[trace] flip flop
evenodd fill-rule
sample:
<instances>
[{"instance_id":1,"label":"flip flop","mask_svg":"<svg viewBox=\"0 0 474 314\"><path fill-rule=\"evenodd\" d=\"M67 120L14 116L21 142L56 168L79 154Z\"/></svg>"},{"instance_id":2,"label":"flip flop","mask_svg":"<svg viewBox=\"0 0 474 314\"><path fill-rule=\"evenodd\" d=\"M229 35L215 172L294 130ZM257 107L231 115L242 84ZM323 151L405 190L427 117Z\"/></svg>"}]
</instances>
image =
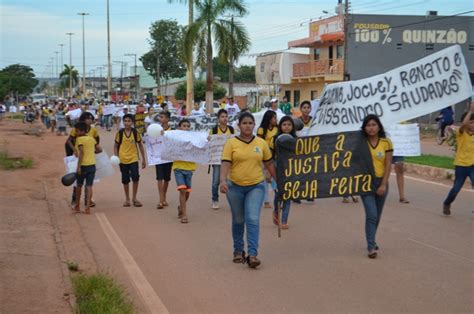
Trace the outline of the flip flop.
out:
<instances>
[{"instance_id":1,"label":"flip flop","mask_svg":"<svg viewBox=\"0 0 474 314\"><path fill-rule=\"evenodd\" d=\"M404 204L408 204L411 202L405 199L400 199L399 202Z\"/></svg>"},{"instance_id":2,"label":"flip flop","mask_svg":"<svg viewBox=\"0 0 474 314\"><path fill-rule=\"evenodd\" d=\"M164 204L160 202L159 204L158 202L157 209L163 209L164 208Z\"/></svg>"},{"instance_id":3,"label":"flip flop","mask_svg":"<svg viewBox=\"0 0 474 314\"><path fill-rule=\"evenodd\" d=\"M162 203L164 207L170 206L169 205L166 201Z\"/></svg>"},{"instance_id":4,"label":"flip flop","mask_svg":"<svg viewBox=\"0 0 474 314\"><path fill-rule=\"evenodd\" d=\"M189 222L187 217L184 216L182 217L180 222L183 224L187 224Z\"/></svg>"},{"instance_id":5,"label":"flip flop","mask_svg":"<svg viewBox=\"0 0 474 314\"><path fill-rule=\"evenodd\" d=\"M142 206L141 202L137 201L133 201L133 206L136 207L142 207Z\"/></svg>"},{"instance_id":6,"label":"flip flop","mask_svg":"<svg viewBox=\"0 0 474 314\"><path fill-rule=\"evenodd\" d=\"M125 201L123 204L123 207L130 207L131 205L129 201Z\"/></svg>"}]
</instances>

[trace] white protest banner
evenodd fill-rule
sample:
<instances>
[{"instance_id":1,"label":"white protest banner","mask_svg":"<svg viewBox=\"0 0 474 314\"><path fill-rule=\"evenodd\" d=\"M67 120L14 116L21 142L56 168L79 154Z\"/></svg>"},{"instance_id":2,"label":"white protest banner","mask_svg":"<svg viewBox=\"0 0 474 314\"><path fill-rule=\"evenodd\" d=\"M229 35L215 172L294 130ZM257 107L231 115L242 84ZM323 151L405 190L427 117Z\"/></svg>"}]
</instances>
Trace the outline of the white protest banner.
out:
<instances>
[{"instance_id":1,"label":"white protest banner","mask_svg":"<svg viewBox=\"0 0 474 314\"><path fill-rule=\"evenodd\" d=\"M110 162L108 154L104 151L95 155L96 161L96 168L95 179L98 179L114 175L114 170ZM66 167L66 174L68 173L77 172L77 166L78 158L75 156L68 156L64 158L64 162Z\"/></svg>"},{"instance_id":2,"label":"white protest banner","mask_svg":"<svg viewBox=\"0 0 474 314\"><path fill-rule=\"evenodd\" d=\"M395 124L386 129L387 136L390 138L393 144L394 150L393 156L420 156L421 152L420 133L418 124Z\"/></svg>"},{"instance_id":3,"label":"white protest banner","mask_svg":"<svg viewBox=\"0 0 474 314\"><path fill-rule=\"evenodd\" d=\"M218 123L217 116L203 115L205 116L190 116L185 118L190 121L191 125L191 130L194 131L208 132L214 128ZM184 117L176 115L171 115L170 120L170 125L178 126L179 121L183 119ZM232 125L233 122L237 120L237 116L227 118L229 119L228 124Z\"/></svg>"},{"instance_id":4,"label":"white protest banner","mask_svg":"<svg viewBox=\"0 0 474 314\"><path fill-rule=\"evenodd\" d=\"M79 119L82 113L82 109L80 108L76 109L73 110L69 111L68 111L67 115L69 116L71 120L75 120Z\"/></svg>"},{"instance_id":5,"label":"white protest banner","mask_svg":"<svg viewBox=\"0 0 474 314\"><path fill-rule=\"evenodd\" d=\"M209 163L209 147L207 139L208 134L203 132L198 132L175 130L177 131L167 131L164 136L163 149L161 153L161 158L168 160L178 160L194 162L204 164Z\"/></svg>"},{"instance_id":6,"label":"white protest banner","mask_svg":"<svg viewBox=\"0 0 474 314\"><path fill-rule=\"evenodd\" d=\"M149 136L145 136L147 137L144 137L144 141L146 148L147 160L147 164L150 166L162 164L171 162L172 161L162 160L161 158L161 154L163 149L164 141L164 136L160 136L156 138L153 138Z\"/></svg>"},{"instance_id":7,"label":"white protest banner","mask_svg":"<svg viewBox=\"0 0 474 314\"><path fill-rule=\"evenodd\" d=\"M113 115L115 112L115 105L111 104L109 105L104 105L102 109L103 116L104 115Z\"/></svg>"},{"instance_id":8,"label":"white protest banner","mask_svg":"<svg viewBox=\"0 0 474 314\"><path fill-rule=\"evenodd\" d=\"M365 79L331 84L326 87L320 100L319 107L307 135L317 135L340 132L354 131L359 129L365 117L369 114L376 114L384 125L389 125L419 117L463 101L471 97L472 89L465 60L459 45L454 45L414 62L397 68L388 72Z\"/></svg>"},{"instance_id":9,"label":"white protest banner","mask_svg":"<svg viewBox=\"0 0 474 314\"><path fill-rule=\"evenodd\" d=\"M212 135L210 136L209 145L209 161L208 163L212 165L220 165L221 163L221 159L224 145L228 139L232 137L234 135Z\"/></svg>"}]
</instances>

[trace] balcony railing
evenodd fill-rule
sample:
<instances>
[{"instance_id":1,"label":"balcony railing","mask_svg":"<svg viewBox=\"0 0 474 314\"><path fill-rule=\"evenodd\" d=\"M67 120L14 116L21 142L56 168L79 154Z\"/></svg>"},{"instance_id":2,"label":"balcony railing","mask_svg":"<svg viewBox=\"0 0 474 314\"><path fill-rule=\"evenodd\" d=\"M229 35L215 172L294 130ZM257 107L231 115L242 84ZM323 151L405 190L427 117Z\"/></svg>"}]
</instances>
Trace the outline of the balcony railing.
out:
<instances>
[{"instance_id":1,"label":"balcony railing","mask_svg":"<svg viewBox=\"0 0 474 314\"><path fill-rule=\"evenodd\" d=\"M327 59L325 60L321 60L302 63L297 63L293 64L293 77L304 77L325 75L334 74L342 74L344 69L344 61L341 59Z\"/></svg>"}]
</instances>

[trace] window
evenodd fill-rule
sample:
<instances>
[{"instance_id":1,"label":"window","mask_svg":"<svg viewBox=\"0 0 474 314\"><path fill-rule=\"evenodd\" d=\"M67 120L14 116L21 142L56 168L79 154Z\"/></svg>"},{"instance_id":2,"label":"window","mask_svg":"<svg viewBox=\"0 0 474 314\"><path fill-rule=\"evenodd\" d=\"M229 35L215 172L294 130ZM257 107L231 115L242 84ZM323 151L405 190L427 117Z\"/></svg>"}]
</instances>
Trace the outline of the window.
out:
<instances>
[{"instance_id":1,"label":"window","mask_svg":"<svg viewBox=\"0 0 474 314\"><path fill-rule=\"evenodd\" d=\"M313 50L314 56L314 60L320 60L320 57L321 53L320 48L314 48Z\"/></svg>"},{"instance_id":2,"label":"window","mask_svg":"<svg viewBox=\"0 0 474 314\"><path fill-rule=\"evenodd\" d=\"M289 100L287 101L291 102L291 91L287 90L286 90L284 94L284 96Z\"/></svg>"},{"instance_id":3,"label":"window","mask_svg":"<svg viewBox=\"0 0 474 314\"><path fill-rule=\"evenodd\" d=\"M317 99L318 92L316 91L318 90L312 90L311 93L311 100Z\"/></svg>"},{"instance_id":4,"label":"window","mask_svg":"<svg viewBox=\"0 0 474 314\"><path fill-rule=\"evenodd\" d=\"M261 62L260 67L260 72L264 72L265 68L265 63L263 62Z\"/></svg>"},{"instance_id":5,"label":"window","mask_svg":"<svg viewBox=\"0 0 474 314\"><path fill-rule=\"evenodd\" d=\"M294 93L294 104L293 102L294 107L298 107L300 102L300 92L299 90L295 90Z\"/></svg>"},{"instance_id":6,"label":"window","mask_svg":"<svg viewBox=\"0 0 474 314\"><path fill-rule=\"evenodd\" d=\"M336 48L336 58L339 59L343 59L344 57L344 46L342 45L338 45Z\"/></svg>"}]
</instances>

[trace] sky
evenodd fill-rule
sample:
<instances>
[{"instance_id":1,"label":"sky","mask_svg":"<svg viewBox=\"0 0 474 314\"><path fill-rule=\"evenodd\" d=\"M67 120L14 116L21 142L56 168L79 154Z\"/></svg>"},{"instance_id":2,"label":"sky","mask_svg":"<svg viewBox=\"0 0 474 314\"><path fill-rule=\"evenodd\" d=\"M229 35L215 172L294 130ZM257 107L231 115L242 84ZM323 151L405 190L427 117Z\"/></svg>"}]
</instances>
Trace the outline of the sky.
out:
<instances>
[{"instance_id":1,"label":"sky","mask_svg":"<svg viewBox=\"0 0 474 314\"><path fill-rule=\"evenodd\" d=\"M100 72L99 67L107 65L106 0L0 0L0 69L10 64L19 63L31 66L38 77L49 77L56 72L56 54L58 58L57 64L61 65L61 48L58 44L63 44L63 63L69 63L69 37L65 34L72 31L72 63L82 75L82 17L76 13L83 12L90 13L85 18L85 38L86 72L90 74L93 69L97 77ZM239 60L239 64L255 65L255 54L286 49L288 41L307 37L309 21L332 16L338 0L246 0L249 14L241 19L248 31L252 42L250 52ZM123 54L137 54L137 61L140 66L138 58L149 50L149 28L152 22L162 19L174 19L185 26L187 22L187 6L179 1L169 5L168 0L110 0L111 50L112 61L120 61L127 62L129 72L134 63L134 58ZM351 0L351 13L423 15L429 10L437 10L439 15L450 15L473 10L473 0ZM120 69L119 63L113 63L113 76L119 75ZM101 75L107 75L104 67ZM300 49L294 52L307 52Z\"/></svg>"}]
</instances>

